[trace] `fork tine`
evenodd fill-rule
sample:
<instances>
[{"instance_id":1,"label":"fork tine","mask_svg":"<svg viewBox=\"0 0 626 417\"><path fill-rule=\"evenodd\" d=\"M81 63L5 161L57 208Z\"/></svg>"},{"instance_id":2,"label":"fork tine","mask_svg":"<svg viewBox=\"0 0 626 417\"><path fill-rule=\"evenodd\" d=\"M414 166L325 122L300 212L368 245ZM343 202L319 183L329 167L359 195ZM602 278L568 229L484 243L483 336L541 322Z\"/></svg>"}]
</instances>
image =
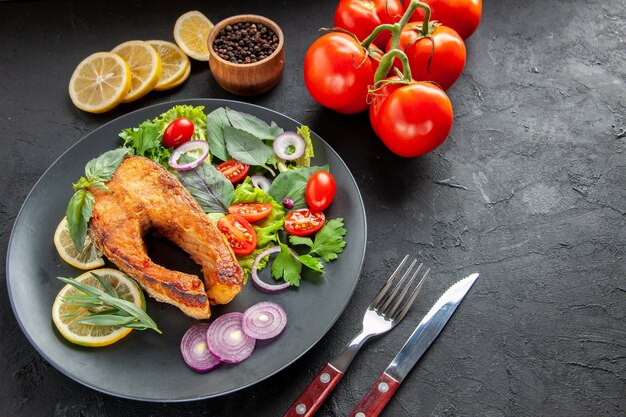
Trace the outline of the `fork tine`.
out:
<instances>
[{"instance_id":1,"label":"fork tine","mask_svg":"<svg viewBox=\"0 0 626 417\"><path fill-rule=\"evenodd\" d=\"M395 298L398 292L412 272L413 268L417 262L415 258L410 266L403 275L401 279L395 286L383 304L378 310L381 314L385 314L390 304ZM418 267L418 271L421 267L421 263Z\"/></svg>"},{"instance_id":2,"label":"fork tine","mask_svg":"<svg viewBox=\"0 0 626 417\"><path fill-rule=\"evenodd\" d=\"M407 253L403 259L384 285L375 297L370 304L370 307L373 308L381 301L397 275L400 271L410 256Z\"/></svg>"},{"instance_id":3,"label":"fork tine","mask_svg":"<svg viewBox=\"0 0 626 417\"><path fill-rule=\"evenodd\" d=\"M406 303L404 307L396 316L391 316L391 320L398 322L400 322L405 316L414 302L418 295L421 289L430 270L429 267L424 274L416 287L413 291L409 299Z\"/></svg>"},{"instance_id":4,"label":"fork tine","mask_svg":"<svg viewBox=\"0 0 626 417\"><path fill-rule=\"evenodd\" d=\"M390 310L382 311L386 316L391 318L394 314L404 299L406 295L411 287L422 267L424 263L420 263L416 271L414 272L409 281L404 287L402 291L395 301L393 305Z\"/></svg>"}]
</instances>

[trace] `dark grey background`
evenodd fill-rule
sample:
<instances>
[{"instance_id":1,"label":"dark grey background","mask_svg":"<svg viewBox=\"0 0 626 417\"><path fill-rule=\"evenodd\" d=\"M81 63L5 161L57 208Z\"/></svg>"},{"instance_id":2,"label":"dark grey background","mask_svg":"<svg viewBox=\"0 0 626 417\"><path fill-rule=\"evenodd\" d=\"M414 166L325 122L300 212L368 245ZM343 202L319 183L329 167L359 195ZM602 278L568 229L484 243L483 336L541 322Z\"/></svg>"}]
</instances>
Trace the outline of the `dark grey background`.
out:
<instances>
[{"instance_id":1,"label":"dark grey background","mask_svg":"<svg viewBox=\"0 0 626 417\"><path fill-rule=\"evenodd\" d=\"M455 123L448 141L431 155L406 161L389 153L370 130L367 115L342 116L320 108L307 94L302 79L302 60L307 47L319 34L318 28L331 25L336 1L231 1L223 2L0 2L0 124L2 180L0 184L0 252L6 253L11 227L24 198L39 176L65 149L98 126L132 110L169 100L198 97L234 98L215 84L205 63L194 63L189 81L175 91L156 93L97 117L74 109L66 92L70 75L80 60L95 51L108 50L126 39L170 39L174 21L181 13L198 8L215 22L229 15L250 12L277 20L285 33L287 66L281 83L269 93L246 101L272 108L306 124L332 145L351 168L365 200L369 230L367 256L359 287L338 323L308 354L283 372L253 387L222 398L183 404L153 404L118 399L87 389L57 372L36 353L19 329L8 302L5 285L0 293L0 415L13 416L280 416L325 361L350 339L364 308L398 259L409 251L433 268L433 273L413 311L401 326L363 351L318 416L346 416L443 289L470 270L480 271L481 277L438 340L396 394L383 416L623 416L626 412L626 263L624 259L626 197L624 142L626 134L626 5L625 1L485 1L481 28L467 41L468 61L462 78L448 91L455 109Z\"/></svg>"}]
</instances>

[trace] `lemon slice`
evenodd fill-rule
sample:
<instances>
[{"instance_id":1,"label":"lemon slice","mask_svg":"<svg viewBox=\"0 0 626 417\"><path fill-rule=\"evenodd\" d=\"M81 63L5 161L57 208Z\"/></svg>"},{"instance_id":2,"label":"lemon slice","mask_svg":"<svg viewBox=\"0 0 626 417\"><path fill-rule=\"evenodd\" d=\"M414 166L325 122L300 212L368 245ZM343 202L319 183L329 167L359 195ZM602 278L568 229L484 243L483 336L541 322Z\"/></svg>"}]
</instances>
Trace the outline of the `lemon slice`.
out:
<instances>
[{"instance_id":1,"label":"lemon slice","mask_svg":"<svg viewBox=\"0 0 626 417\"><path fill-rule=\"evenodd\" d=\"M174 43L160 40L150 40L146 42L156 50L161 60L162 72L159 80L154 89L160 91L169 89L184 75L190 65L187 55Z\"/></svg>"},{"instance_id":2,"label":"lemon slice","mask_svg":"<svg viewBox=\"0 0 626 417\"><path fill-rule=\"evenodd\" d=\"M200 61L209 61L209 52L207 42L208 36L214 25L205 15L198 11L191 11L184 14L177 19L174 29L174 38L179 47L190 57Z\"/></svg>"},{"instance_id":3,"label":"lemon slice","mask_svg":"<svg viewBox=\"0 0 626 417\"><path fill-rule=\"evenodd\" d=\"M105 264L102 254L95 246L88 235L86 236L84 246L81 251L77 250L71 238L67 219L64 217L57 227L54 236L54 244L60 257L69 264L77 268L84 270L88 270L101 267Z\"/></svg>"},{"instance_id":4,"label":"lemon slice","mask_svg":"<svg viewBox=\"0 0 626 417\"><path fill-rule=\"evenodd\" d=\"M101 113L112 109L124 99L131 86L131 72L129 66L120 56L106 52L99 52L89 56L80 63L75 70L70 80L69 87L69 95L75 106L82 110L93 113Z\"/></svg>"},{"instance_id":5,"label":"lemon slice","mask_svg":"<svg viewBox=\"0 0 626 417\"><path fill-rule=\"evenodd\" d=\"M68 283L58 293L52 307L52 318L55 325L63 337L73 343L84 346L97 347L109 345L121 339L130 333L133 329L117 326L100 326L77 323L80 319L86 316L88 312L87 308L68 305L63 302L63 297L85 295L80 291ZM144 310L146 303L142 292L134 281L118 270L104 268L84 273L75 279L78 281L104 290L104 289L93 273L97 274L111 284L120 298L130 301Z\"/></svg>"},{"instance_id":6,"label":"lemon slice","mask_svg":"<svg viewBox=\"0 0 626 417\"><path fill-rule=\"evenodd\" d=\"M191 72L191 65L188 65L183 75L168 87L167 89L171 89L177 87L187 80Z\"/></svg>"},{"instance_id":7,"label":"lemon slice","mask_svg":"<svg viewBox=\"0 0 626 417\"><path fill-rule=\"evenodd\" d=\"M128 63L132 76L130 90L122 102L130 102L136 100L142 97L152 90L158 83L161 73L161 61L158 54L154 48L147 43L143 41L134 40L125 42L115 47L112 52L119 55Z\"/></svg>"}]
</instances>

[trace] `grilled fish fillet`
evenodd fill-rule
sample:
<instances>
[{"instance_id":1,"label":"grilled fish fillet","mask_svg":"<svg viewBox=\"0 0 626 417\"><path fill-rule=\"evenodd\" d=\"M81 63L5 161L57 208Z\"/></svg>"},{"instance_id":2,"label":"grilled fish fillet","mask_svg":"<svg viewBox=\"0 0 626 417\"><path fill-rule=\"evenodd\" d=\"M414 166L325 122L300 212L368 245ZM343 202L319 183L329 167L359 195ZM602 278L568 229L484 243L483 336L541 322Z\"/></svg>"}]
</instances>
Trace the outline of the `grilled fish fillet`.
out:
<instances>
[{"instance_id":1,"label":"grilled fish fillet","mask_svg":"<svg viewBox=\"0 0 626 417\"><path fill-rule=\"evenodd\" d=\"M132 156L123 161L107 185L112 193L94 187L90 189L96 200L90 222L91 238L96 245L117 267L136 280L148 294L160 301L175 305L188 315L198 319L208 319L211 315L209 304L224 304L229 302L241 291L243 283L243 273L231 248L194 199L175 176L156 163L144 157ZM198 276L168 269L154 263L148 255L143 235L152 230L157 231L188 253L195 262L201 266L204 282Z\"/></svg>"}]
</instances>

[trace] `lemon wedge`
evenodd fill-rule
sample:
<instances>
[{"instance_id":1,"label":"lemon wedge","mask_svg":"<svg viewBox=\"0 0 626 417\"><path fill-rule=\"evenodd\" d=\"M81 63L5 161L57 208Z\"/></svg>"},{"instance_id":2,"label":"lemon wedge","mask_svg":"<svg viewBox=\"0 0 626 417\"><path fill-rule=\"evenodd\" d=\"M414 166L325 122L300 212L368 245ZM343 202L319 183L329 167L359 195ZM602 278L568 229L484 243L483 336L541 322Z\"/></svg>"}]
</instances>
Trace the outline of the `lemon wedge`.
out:
<instances>
[{"instance_id":1,"label":"lemon wedge","mask_svg":"<svg viewBox=\"0 0 626 417\"><path fill-rule=\"evenodd\" d=\"M156 50L145 41L134 40L125 42L115 47L112 52L123 58L128 64L132 75L131 82L131 88L127 95L123 98L122 102L130 102L139 99L151 91L158 84L161 73L161 61Z\"/></svg>"},{"instance_id":2,"label":"lemon wedge","mask_svg":"<svg viewBox=\"0 0 626 417\"><path fill-rule=\"evenodd\" d=\"M101 252L95 246L88 235L86 236L84 246L81 251L77 250L71 238L67 219L64 217L56 228L53 241L59 255L67 263L79 269L86 270L102 267L105 263Z\"/></svg>"},{"instance_id":3,"label":"lemon wedge","mask_svg":"<svg viewBox=\"0 0 626 417\"><path fill-rule=\"evenodd\" d=\"M58 293L52 307L52 318L55 325L63 337L73 343L84 346L97 347L109 345L121 339L130 333L133 329L117 326L101 326L78 323L80 319L86 316L88 312L87 308L68 305L63 302L63 297L78 296L84 295L83 293L68 283ZM105 290L92 272L96 274L111 284L120 298L132 302L145 311L146 305L143 293L134 281L118 270L106 268L96 270L84 273L75 279L79 282Z\"/></svg>"},{"instance_id":4,"label":"lemon wedge","mask_svg":"<svg viewBox=\"0 0 626 417\"><path fill-rule=\"evenodd\" d=\"M184 14L177 19L174 29L174 38L179 47L191 58L201 61L209 61L209 52L207 42L208 36L214 25L205 15L198 11L191 11Z\"/></svg>"},{"instance_id":5,"label":"lemon wedge","mask_svg":"<svg viewBox=\"0 0 626 417\"><path fill-rule=\"evenodd\" d=\"M129 66L120 56L106 52L98 52L84 59L76 68L70 80L69 87L69 95L75 106L82 110L93 113L100 113L110 110L120 103L126 97L131 85L131 72Z\"/></svg>"},{"instance_id":6,"label":"lemon wedge","mask_svg":"<svg viewBox=\"0 0 626 417\"><path fill-rule=\"evenodd\" d=\"M160 58L162 70L160 78L154 89L158 91L162 91L172 88L183 76L190 67L189 57L175 44L171 42L160 40L150 40L146 42L156 50Z\"/></svg>"}]
</instances>

